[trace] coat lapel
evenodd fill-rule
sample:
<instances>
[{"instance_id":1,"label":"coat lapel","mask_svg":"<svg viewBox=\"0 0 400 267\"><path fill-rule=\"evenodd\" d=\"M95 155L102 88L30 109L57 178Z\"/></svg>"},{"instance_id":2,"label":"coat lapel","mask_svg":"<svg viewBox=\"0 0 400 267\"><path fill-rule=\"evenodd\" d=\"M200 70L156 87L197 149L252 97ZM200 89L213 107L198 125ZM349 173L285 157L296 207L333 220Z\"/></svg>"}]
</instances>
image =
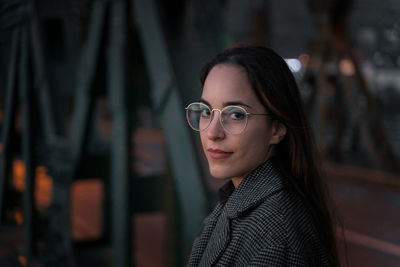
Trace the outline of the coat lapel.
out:
<instances>
[{"instance_id":1,"label":"coat lapel","mask_svg":"<svg viewBox=\"0 0 400 267\"><path fill-rule=\"evenodd\" d=\"M204 222L204 226L203 230L201 234L195 241L192 248L190 259L187 266L199 266L203 255L215 228L219 217L224 206L224 203L218 203L217 205L211 214L205 218Z\"/></svg>"},{"instance_id":2,"label":"coat lapel","mask_svg":"<svg viewBox=\"0 0 400 267\"><path fill-rule=\"evenodd\" d=\"M204 252L199 266L213 266L224 251L230 241L230 224L229 219L225 210L221 214L215 226Z\"/></svg>"},{"instance_id":3,"label":"coat lapel","mask_svg":"<svg viewBox=\"0 0 400 267\"><path fill-rule=\"evenodd\" d=\"M283 179L279 171L274 166L273 161L269 160L258 167L249 174L233 192L227 201L225 209L229 218L232 219L242 215L249 209L258 205L271 195L281 190L288 185L287 179Z\"/></svg>"},{"instance_id":4,"label":"coat lapel","mask_svg":"<svg viewBox=\"0 0 400 267\"><path fill-rule=\"evenodd\" d=\"M216 264L229 244L231 239L231 231L230 226L232 220L244 214L250 209L258 205L268 197L284 188L287 184L286 179L282 179L281 175L275 168L270 159L250 173L233 192L226 201L220 202L209 216L205 220L205 226L201 235L193 247L190 260L187 266L212 266Z\"/></svg>"}]
</instances>

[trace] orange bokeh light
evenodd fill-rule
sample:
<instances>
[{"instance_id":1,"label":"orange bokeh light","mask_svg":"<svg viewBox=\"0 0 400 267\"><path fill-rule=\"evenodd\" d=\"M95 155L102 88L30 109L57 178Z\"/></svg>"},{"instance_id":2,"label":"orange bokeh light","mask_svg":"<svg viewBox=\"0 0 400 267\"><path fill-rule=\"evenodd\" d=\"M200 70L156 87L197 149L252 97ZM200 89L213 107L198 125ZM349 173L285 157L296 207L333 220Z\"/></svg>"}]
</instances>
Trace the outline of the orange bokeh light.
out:
<instances>
[{"instance_id":1,"label":"orange bokeh light","mask_svg":"<svg viewBox=\"0 0 400 267\"><path fill-rule=\"evenodd\" d=\"M46 167L42 166L38 166L35 171L35 178L34 197L36 206L39 210L43 210L49 206L51 202L52 192L52 178L48 175ZM19 192L23 192L25 189L25 177L26 173L24 161L18 159L13 161L13 185L15 189Z\"/></svg>"}]
</instances>

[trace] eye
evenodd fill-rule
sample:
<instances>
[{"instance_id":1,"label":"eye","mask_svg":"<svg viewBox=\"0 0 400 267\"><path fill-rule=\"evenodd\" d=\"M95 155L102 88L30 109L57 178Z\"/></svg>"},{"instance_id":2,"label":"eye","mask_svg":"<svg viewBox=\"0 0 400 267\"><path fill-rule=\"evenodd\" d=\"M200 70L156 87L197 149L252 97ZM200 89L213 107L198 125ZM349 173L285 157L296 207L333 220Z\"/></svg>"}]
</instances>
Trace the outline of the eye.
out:
<instances>
[{"instance_id":1,"label":"eye","mask_svg":"<svg viewBox=\"0 0 400 267\"><path fill-rule=\"evenodd\" d=\"M230 117L235 120L243 120L245 118L245 114L243 112L239 111L240 112L235 112L231 113Z\"/></svg>"},{"instance_id":2,"label":"eye","mask_svg":"<svg viewBox=\"0 0 400 267\"><path fill-rule=\"evenodd\" d=\"M246 115L245 111L240 109L241 108L233 107L226 110L229 115L229 119L232 120L241 120L245 119Z\"/></svg>"},{"instance_id":3,"label":"eye","mask_svg":"<svg viewBox=\"0 0 400 267\"><path fill-rule=\"evenodd\" d=\"M201 118L202 117L209 117L211 114L211 112L209 108L202 108L200 111Z\"/></svg>"}]
</instances>

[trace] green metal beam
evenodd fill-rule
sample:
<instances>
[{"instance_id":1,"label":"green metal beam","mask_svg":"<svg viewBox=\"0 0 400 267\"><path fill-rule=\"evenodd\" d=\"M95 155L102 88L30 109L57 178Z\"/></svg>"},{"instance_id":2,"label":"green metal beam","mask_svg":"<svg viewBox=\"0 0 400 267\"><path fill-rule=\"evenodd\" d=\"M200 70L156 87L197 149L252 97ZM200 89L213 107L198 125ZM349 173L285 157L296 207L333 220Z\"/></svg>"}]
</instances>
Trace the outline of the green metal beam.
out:
<instances>
[{"instance_id":1,"label":"green metal beam","mask_svg":"<svg viewBox=\"0 0 400 267\"><path fill-rule=\"evenodd\" d=\"M7 68L8 73L7 74L4 102L4 116L3 123L1 129L1 137L2 151L0 154L0 223L2 222L4 209L3 205L7 194L7 181L11 167L11 160L9 147L13 132L15 131L13 126L15 114L16 94L15 81L16 83L17 61L17 50L20 37L20 33L19 30L14 30L11 35L10 50L9 62Z\"/></svg>"},{"instance_id":2,"label":"green metal beam","mask_svg":"<svg viewBox=\"0 0 400 267\"><path fill-rule=\"evenodd\" d=\"M27 260L27 263L30 264L32 259L33 241L34 208L33 206L34 200L33 194L34 190L34 164L32 156L32 142L33 138L32 123L32 106L30 81L29 72L30 65L29 56L29 46L28 29L24 27L21 32L19 67L18 85L19 87L20 100L22 111L22 123L23 127L22 136L22 151L25 168L25 186L23 203L24 223L24 254Z\"/></svg>"},{"instance_id":3,"label":"green metal beam","mask_svg":"<svg viewBox=\"0 0 400 267\"><path fill-rule=\"evenodd\" d=\"M77 92L74 107L74 112L72 120L73 124L72 128L71 149L72 158L78 161L83 148L88 130L89 121L93 98L90 93L92 88L92 84L94 80L99 54L104 23L105 22L106 4L104 1L93 1L93 10L91 14L91 19L88 31L89 35L83 51L77 74L78 76L76 92Z\"/></svg>"},{"instance_id":4,"label":"green metal beam","mask_svg":"<svg viewBox=\"0 0 400 267\"><path fill-rule=\"evenodd\" d=\"M34 87L37 88L38 96L37 94L37 99L39 103L38 108L39 108L40 116L44 130L44 135L46 140L51 144L56 142L55 123L51 106L50 93L49 83L47 77L45 67L43 52L43 48L39 26L38 17L35 13L31 20L30 27L30 35L32 54L32 61L34 76Z\"/></svg>"},{"instance_id":5,"label":"green metal beam","mask_svg":"<svg viewBox=\"0 0 400 267\"><path fill-rule=\"evenodd\" d=\"M135 0L134 15L142 46L151 83L152 100L155 108L159 113L163 129L166 136L167 147L177 190L179 204L183 217L183 229L184 245L186 252L201 227L203 219L208 211L208 203L204 186L202 182L201 171L187 126L184 117L184 109L174 75L173 70L166 43L161 26L157 9L153 0Z\"/></svg>"},{"instance_id":6,"label":"green metal beam","mask_svg":"<svg viewBox=\"0 0 400 267\"><path fill-rule=\"evenodd\" d=\"M126 30L127 21L126 16L126 6L125 1L112 1L110 9L109 34L107 52L108 94L110 102L112 127L111 146L111 190L112 230L111 234L113 254L112 261L114 266L127 267L131 267L131 240L132 236L131 225L131 206L130 195L131 181L130 177L129 156L131 150L128 111L125 94L126 92L125 62Z\"/></svg>"}]
</instances>

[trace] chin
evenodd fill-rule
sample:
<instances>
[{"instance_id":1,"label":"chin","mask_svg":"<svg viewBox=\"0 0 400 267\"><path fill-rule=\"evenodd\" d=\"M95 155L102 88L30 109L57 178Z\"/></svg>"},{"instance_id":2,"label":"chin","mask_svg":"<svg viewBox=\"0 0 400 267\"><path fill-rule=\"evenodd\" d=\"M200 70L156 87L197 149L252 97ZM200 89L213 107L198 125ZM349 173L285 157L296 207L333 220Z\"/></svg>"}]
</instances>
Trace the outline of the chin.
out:
<instances>
[{"instance_id":1,"label":"chin","mask_svg":"<svg viewBox=\"0 0 400 267\"><path fill-rule=\"evenodd\" d=\"M235 177L235 175L230 168L228 171L226 168L212 168L210 165L209 169L211 176L212 176L216 179L227 179Z\"/></svg>"}]
</instances>

